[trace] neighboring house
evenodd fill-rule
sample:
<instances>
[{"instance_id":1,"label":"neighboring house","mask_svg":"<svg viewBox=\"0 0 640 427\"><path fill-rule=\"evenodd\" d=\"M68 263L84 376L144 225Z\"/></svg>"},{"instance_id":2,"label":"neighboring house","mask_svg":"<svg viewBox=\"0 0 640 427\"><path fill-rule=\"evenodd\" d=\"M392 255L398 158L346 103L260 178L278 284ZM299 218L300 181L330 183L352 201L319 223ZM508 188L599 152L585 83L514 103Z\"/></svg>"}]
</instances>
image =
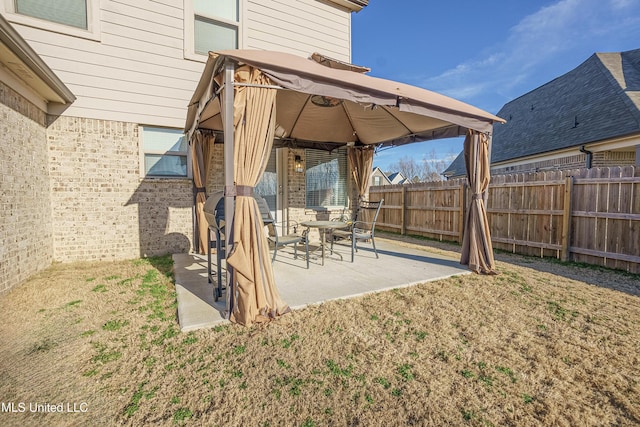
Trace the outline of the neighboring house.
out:
<instances>
[{"instance_id":1,"label":"neighboring house","mask_svg":"<svg viewBox=\"0 0 640 427\"><path fill-rule=\"evenodd\" d=\"M387 176L379 167L375 167L371 175L370 182L370 186L374 186L389 185L391 184L391 182Z\"/></svg>"},{"instance_id":2,"label":"neighboring house","mask_svg":"<svg viewBox=\"0 0 640 427\"><path fill-rule=\"evenodd\" d=\"M7 32L13 31L13 41L2 40L0 76L0 109L3 119L3 133L0 137L3 156L0 189L3 193L0 235L0 293L56 261L123 259L191 250L193 246L193 205L194 193L189 150L183 132L188 103L202 72L208 51L239 48L278 50L306 57L315 51L349 63L351 59L351 14L367 5L367 0L225 0L206 3L193 0L133 0L125 2L110 0L69 0L64 2L28 0L0 1L0 10ZM283 198L274 209L295 201L307 208L321 209L344 208L350 186L345 150L330 152L305 150L302 164L296 165L297 151L279 149L273 156L263 187L274 190L273 199ZM310 169L329 163L342 182L327 195L320 183L308 183L314 175ZM215 144L206 190L221 186L221 145ZM10 52L16 51L19 61L5 61ZM276 186L285 184L284 192L275 192ZM308 194L314 184L318 191Z\"/></svg>"},{"instance_id":3,"label":"neighboring house","mask_svg":"<svg viewBox=\"0 0 640 427\"><path fill-rule=\"evenodd\" d=\"M388 178L391 184L395 185L396 184L409 184L413 182L410 179L405 177L401 172L396 172L388 174Z\"/></svg>"},{"instance_id":4,"label":"neighboring house","mask_svg":"<svg viewBox=\"0 0 640 427\"><path fill-rule=\"evenodd\" d=\"M386 173L382 171L379 167L375 167L371 175L370 180L370 186L390 185L403 184L410 184L413 182L409 179L404 177L404 175L400 172Z\"/></svg>"},{"instance_id":5,"label":"neighboring house","mask_svg":"<svg viewBox=\"0 0 640 427\"><path fill-rule=\"evenodd\" d=\"M576 68L562 76L506 104L496 115L507 120L507 124L495 126L492 142L491 173L498 174L563 169L634 165L640 165L640 49L616 53L596 53ZM464 159L461 153L442 175L449 177L465 176Z\"/></svg>"}]
</instances>

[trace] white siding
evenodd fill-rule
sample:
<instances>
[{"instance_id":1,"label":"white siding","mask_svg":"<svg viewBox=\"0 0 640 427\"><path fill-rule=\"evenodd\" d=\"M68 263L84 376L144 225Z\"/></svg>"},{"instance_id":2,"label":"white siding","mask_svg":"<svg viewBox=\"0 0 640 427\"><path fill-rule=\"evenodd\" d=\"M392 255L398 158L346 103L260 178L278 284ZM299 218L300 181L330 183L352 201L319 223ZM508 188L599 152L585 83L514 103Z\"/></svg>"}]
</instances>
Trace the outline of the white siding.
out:
<instances>
[{"instance_id":1,"label":"white siding","mask_svg":"<svg viewBox=\"0 0 640 427\"><path fill-rule=\"evenodd\" d=\"M199 61L185 59L184 44L184 0L101 0L99 41L44 30L28 26L13 24L20 33L49 66L72 91L77 99L63 114L67 116L83 117L180 128L184 126L188 102L200 77L206 57ZM277 50L305 56L317 51L340 60L350 61L350 31L351 17L348 11L319 0L241 0L242 8L241 27L241 48Z\"/></svg>"},{"instance_id":2,"label":"white siding","mask_svg":"<svg viewBox=\"0 0 640 427\"><path fill-rule=\"evenodd\" d=\"M245 48L253 49L276 50L307 57L314 52L319 52L328 56L345 61L351 61L351 14L347 11L338 7L316 0L251 0L247 2L243 23Z\"/></svg>"}]
</instances>

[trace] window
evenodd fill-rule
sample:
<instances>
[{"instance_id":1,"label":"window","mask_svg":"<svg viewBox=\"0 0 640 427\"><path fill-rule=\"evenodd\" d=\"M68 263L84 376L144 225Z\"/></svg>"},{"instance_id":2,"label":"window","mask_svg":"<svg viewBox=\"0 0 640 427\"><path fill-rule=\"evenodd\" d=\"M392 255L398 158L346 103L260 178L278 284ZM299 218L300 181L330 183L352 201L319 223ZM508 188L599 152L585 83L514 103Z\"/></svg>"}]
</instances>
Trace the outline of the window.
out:
<instances>
[{"instance_id":1,"label":"window","mask_svg":"<svg viewBox=\"0 0 640 427\"><path fill-rule=\"evenodd\" d=\"M373 185L376 186L380 186L381 182L381 177L377 176L374 176Z\"/></svg>"},{"instance_id":2,"label":"window","mask_svg":"<svg viewBox=\"0 0 640 427\"><path fill-rule=\"evenodd\" d=\"M150 177L188 177L188 143L186 138L182 131L173 129L150 127L142 127L142 134L143 157L144 167L144 175Z\"/></svg>"},{"instance_id":3,"label":"window","mask_svg":"<svg viewBox=\"0 0 640 427\"><path fill-rule=\"evenodd\" d=\"M88 29L87 16L87 7L86 0L58 0L54 2L47 0L15 0L15 11L16 13L75 27L84 29Z\"/></svg>"},{"instance_id":4,"label":"window","mask_svg":"<svg viewBox=\"0 0 640 427\"><path fill-rule=\"evenodd\" d=\"M7 19L13 22L46 30L96 40L100 39L99 22L99 10L100 0L0 0L0 11L5 13Z\"/></svg>"},{"instance_id":5,"label":"window","mask_svg":"<svg viewBox=\"0 0 640 427\"><path fill-rule=\"evenodd\" d=\"M218 0L214 2L207 0L186 0L185 9L185 56L207 55L208 51L235 49L239 47L239 0Z\"/></svg>"},{"instance_id":6,"label":"window","mask_svg":"<svg viewBox=\"0 0 640 427\"><path fill-rule=\"evenodd\" d=\"M347 205L347 160L346 149L341 149L331 152L307 149L305 150L306 180L306 208L320 208L343 207Z\"/></svg>"}]
</instances>

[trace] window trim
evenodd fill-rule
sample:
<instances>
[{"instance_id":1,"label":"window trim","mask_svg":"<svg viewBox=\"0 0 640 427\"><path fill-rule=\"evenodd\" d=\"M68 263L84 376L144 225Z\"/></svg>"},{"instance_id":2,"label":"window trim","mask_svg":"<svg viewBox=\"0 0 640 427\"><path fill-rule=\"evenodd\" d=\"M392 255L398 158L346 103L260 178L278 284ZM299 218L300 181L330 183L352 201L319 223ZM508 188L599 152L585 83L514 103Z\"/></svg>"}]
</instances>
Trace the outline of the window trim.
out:
<instances>
[{"instance_id":1,"label":"window trim","mask_svg":"<svg viewBox=\"0 0 640 427\"><path fill-rule=\"evenodd\" d=\"M141 179L158 179L162 180L173 179L177 179L182 180L187 179L192 180L193 176L191 152L188 145L186 151L173 151L145 150L144 141L144 129L147 128L182 131L181 129L152 125L139 125L139 170ZM146 173L145 156L146 154L167 156L177 156L186 157L186 163L187 175L150 175Z\"/></svg>"},{"instance_id":2,"label":"window trim","mask_svg":"<svg viewBox=\"0 0 640 427\"><path fill-rule=\"evenodd\" d=\"M206 62L209 57L205 54L200 54L195 51L195 20L196 16L193 3L193 0L184 0L184 29L183 44L184 58L201 62ZM198 15L204 18L218 22L222 24L232 26L237 28L237 48L241 49L244 44L243 41L242 21L244 16L243 9L244 0L238 0L238 21L235 21L220 17L208 15Z\"/></svg>"},{"instance_id":3,"label":"window trim","mask_svg":"<svg viewBox=\"0 0 640 427\"><path fill-rule=\"evenodd\" d=\"M21 14L16 13L15 0L0 0L0 10L8 21L19 24L43 30L96 41L101 41L100 10L100 0L86 0L87 12L87 30L79 28Z\"/></svg>"}]
</instances>

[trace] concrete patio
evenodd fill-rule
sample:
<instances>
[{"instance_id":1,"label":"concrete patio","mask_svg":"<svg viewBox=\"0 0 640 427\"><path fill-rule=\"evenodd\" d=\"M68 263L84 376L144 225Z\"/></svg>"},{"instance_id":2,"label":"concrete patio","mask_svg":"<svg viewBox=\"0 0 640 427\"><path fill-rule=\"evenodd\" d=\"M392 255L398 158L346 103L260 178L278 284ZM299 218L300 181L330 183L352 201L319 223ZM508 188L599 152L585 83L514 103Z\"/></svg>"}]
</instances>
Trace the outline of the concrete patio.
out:
<instances>
[{"instance_id":1,"label":"concrete patio","mask_svg":"<svg viewBox=\"0 0 640 427\"><path fill-rule=\"evenodd\" d=\"M454 259L415 247L407 247L390 240L376 238L379 256L377 260L370 244L363 243L356 254L354 263L350 262L350 247L336 244L334 247L336 254L326 255L324 267L319 256L312 255L309 270L303 258L294 259L290 249L279 249L276 261L273 265L276 282L282 298L293 310L335 299L344 299L440 279L452 276L471 273L467 268L459 264L459 258ZM173 258L177 294L179 323L182 331L187 331L211 327L226 322L222 314L225 309L225 294L215 303L213 296L213 285L207 282L207 255L175 254Z\"/></svg>"}]
</instances>

